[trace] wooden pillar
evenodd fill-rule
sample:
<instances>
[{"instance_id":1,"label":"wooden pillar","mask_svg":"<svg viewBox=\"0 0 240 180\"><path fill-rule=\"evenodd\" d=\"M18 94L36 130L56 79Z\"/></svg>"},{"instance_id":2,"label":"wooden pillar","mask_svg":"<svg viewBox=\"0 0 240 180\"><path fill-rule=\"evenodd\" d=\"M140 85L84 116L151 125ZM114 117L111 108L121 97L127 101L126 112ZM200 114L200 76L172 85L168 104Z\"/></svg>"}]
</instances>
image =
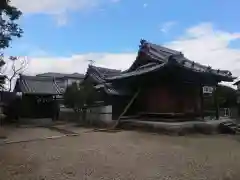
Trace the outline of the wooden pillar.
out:
<instances>
[{"instance_id":1,"label":"wooden pillar","mask_svg":"<svg viewBox=\"0 0 240 180\"><path fill-rule=\"evenodd\" d=\"M214 98L215 110L215 114L217 121L219 118L219 108L218 97L217 88L218 90L218 85L216 85L215 87L214 94Z\"/></svg>"},{"instance_id":2,"label":"wooden pillar","mask_svg":"<svg viewBox=\"0 0 240 180\"><path fill-rule=\"evenodd\" d=\"M203 87L204 86L200 85L200 115L204 121L204 102L203 91Z\"/></svg>"}]
</instances>

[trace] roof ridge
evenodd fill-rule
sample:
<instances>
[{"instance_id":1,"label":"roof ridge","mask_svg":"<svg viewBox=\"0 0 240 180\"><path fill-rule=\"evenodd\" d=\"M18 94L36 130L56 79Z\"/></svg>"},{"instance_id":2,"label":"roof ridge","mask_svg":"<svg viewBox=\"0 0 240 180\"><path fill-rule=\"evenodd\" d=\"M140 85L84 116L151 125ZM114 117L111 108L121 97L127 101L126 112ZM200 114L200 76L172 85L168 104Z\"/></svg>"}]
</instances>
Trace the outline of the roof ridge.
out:
<instances>
[{"instance_id":1,"label":"roof ridge","mask_svg":"<svg viewBox=\"0 0 240 180\"><path fill-rule=\"evenodd\" d=\"M141 43L140 47L144 47L145 46L150 45L150 47L151 49L151 46L155 46L161 49L158 50L165 52L177 55L178 54L182 54L182 52L180 51L175 50L164 46L153 43L150 42L145 40L141 40L140 43Z\"/></svg>"},{"instance_id":2,"label":"roof ridge","mask_svg":"<svg viewBox=\"0 0 240 180\"><path fill-rule=\"evenodd\" d=\"M97 68L102 69L113 71L120 71L121 73L121 70L117 69L108 68L100 66L89 65L89 67Z\"/></svg>"}]
</instances>

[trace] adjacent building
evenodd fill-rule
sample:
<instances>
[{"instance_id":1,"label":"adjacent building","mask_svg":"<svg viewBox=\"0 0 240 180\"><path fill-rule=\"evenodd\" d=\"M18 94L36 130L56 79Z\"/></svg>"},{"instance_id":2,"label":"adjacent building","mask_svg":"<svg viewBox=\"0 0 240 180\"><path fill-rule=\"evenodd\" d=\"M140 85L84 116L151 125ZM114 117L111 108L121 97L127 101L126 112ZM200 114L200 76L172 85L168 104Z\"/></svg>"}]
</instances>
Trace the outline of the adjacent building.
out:
<instances>
[{"instance_id":1,"label":"adjacent building","mask_svg":"<svg viewBox=\"0 0 240 180\"><path fill-rule=\"evenodd\" d=\"M47 72L49 73L44 73L36 75L36 76L43 77L50 77L55 79L55 81L59 87L60 87L61 91L65 91L67 87L71 85L73 83L79 83L77 84L81 83L85 76L82 74L77 73L69 74L57 73L51 72Z\"/></svg>"},{"instance_id":2,"label":"adjacent building","mask_svg":"<svg viewBox=\"0 0 240 180\"><path fill-rule=\"evenodd\" d=\"M57 110L55 105L57 105L56 101L57 97L58 96L63 94L63 92L59 87L55 81L55 79L51 77L31 76L19 75L21 76L17 79L14 91L18 96L20 98L17 98L15 104L14 102L14 107L12 107L14 113L18 116L28 118L53 118L55 111Z\"/></svg>"}]
</instances>

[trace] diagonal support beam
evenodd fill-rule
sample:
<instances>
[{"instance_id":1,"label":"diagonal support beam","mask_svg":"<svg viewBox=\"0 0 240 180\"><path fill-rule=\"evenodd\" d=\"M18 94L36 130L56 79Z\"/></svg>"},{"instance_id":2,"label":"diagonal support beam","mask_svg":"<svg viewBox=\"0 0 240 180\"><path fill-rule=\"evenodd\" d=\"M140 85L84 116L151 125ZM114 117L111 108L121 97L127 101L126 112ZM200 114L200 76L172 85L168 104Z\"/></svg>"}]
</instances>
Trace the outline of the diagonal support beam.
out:
<instances>
[{"instance_id":1,"label":"diagonal support beam","mask_svg":"<svg viewBox=\"0 0 240 180\"><path fill-rule=\"evenodd\" d=\"M119 116L115 125L114 124L114 128L117 128L119 125L121 121L122 116L126 115L125 114L131 106L135 100L138 96L141 90L140 87L133 96L129 102L126 106L123 111Z\"/></svg>"}]
</instances>

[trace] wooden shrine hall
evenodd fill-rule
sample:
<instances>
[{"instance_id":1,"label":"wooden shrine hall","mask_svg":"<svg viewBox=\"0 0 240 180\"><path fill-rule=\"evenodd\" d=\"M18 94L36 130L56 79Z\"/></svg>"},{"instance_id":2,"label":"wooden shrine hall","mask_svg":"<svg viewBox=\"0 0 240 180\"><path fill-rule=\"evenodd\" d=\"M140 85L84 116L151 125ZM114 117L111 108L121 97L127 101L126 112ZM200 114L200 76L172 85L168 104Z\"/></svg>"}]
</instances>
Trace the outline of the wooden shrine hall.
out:
<instances>
[{"instance_id":1,"label":"wooden shrine hall","mask_svg":"<svg viewBox=\"0 0 240 180\"><path fill-rule=\"evenodd\" d=\"M98 81L95 80L93 84L96 89L102 94L102 100L108 104L112 104L112 115L113 119L128 118L135 118L153 119L161 121L181 121L197 119L204 119L203 86L210 86L216 88L220 82L224 81L231 82L235 79L232 75L230 71L224 70L214 69L209 66L205 66L189 60L180 52L173 50L142 40L141 39L139 50L136 59L128 70L111 74L105 75L95 67L89 66L87 76L91 76L94 79L98 79ZM216 119L219 119L219 109L217 99L217 91L214 92L215 100L215 113Z\"/></svg>"}]
</instances>

